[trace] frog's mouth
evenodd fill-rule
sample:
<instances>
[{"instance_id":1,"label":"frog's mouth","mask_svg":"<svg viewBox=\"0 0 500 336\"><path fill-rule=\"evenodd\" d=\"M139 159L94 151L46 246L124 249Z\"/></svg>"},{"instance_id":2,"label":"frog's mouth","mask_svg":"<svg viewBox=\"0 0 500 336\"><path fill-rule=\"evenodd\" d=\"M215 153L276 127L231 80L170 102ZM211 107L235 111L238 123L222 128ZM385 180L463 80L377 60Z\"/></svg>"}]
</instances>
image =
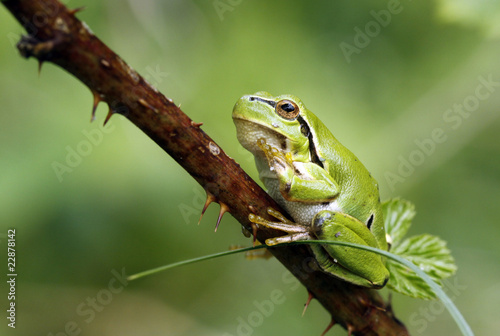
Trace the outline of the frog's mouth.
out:
<instances>
[{"instance_id":1,"label":"frog's mouth","mask_svg":"<svg viewBox=\"0 0 500 336\"><path fill-rule=\"evenodd\" d=\"M241 118L237 116L233 116L233 120L236 126L238 140L243 147L253 153L254 155L263 151L257 146L258 139L265 139L268 144L284 151L287 151L289 147L289 140L282 134L273 128L266 124L256 122Z\"/></svg>"}]
</instances>

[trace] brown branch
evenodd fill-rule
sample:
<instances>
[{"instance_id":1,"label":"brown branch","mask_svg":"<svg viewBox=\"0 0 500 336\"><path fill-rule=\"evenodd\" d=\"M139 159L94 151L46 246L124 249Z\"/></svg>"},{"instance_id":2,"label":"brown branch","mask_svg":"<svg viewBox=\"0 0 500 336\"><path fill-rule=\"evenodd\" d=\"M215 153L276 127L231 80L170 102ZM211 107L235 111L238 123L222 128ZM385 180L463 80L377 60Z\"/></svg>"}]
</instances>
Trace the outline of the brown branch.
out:
<instances>
[{"instance_id":1,"label":"brown branch","mask_svg":"<svg viewBox=\"0 0 500 336\"><path fill-rule=\"evenodd\" d=\"M101 101L106 102L110 109L108 117L115 113L122 114L143 131L182 166L206 191L210 199L221 204L221 214L228 210L247 230L252 230L247 216L251 213L264 214L268 206L283 211L231 158L226 156L222 149L169 99L147 83L142 77L96 37L84 24L75 17L77 10L69 10L56 0L35 1L31 0L20 1L9 0L1 2L30 33L18 43L18 48L24 57L34 56L41 63L48 61L58 65L72 74L89 87L94 96L95 106ZM272 248L274 256L295 275L332 316L332 320L357 335L408 335L406 328L395 318L391 310L376 291L354 286L312 268L314 258L306 245ZM280 233L267 229L259 229L256 234L259 242Z\"/></svg>"}]
</instances>

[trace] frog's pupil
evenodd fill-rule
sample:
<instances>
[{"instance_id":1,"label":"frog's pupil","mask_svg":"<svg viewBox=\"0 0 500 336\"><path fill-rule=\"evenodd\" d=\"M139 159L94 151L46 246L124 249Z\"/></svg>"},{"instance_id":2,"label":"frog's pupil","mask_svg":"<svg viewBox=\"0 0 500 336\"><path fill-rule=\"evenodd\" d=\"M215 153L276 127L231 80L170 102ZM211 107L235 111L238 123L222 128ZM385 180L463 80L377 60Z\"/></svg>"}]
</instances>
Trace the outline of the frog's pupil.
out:
<instances>
[{"instance_id":1,"label":"frog's pupil","mask_svg":"<svg viewBox=\"0 0 500 336\"><path fill-rule=\"evenodd\" d=\"M284 111L289 112L293 112L295 110L294 106L290 103L286 103L281 106L281 107Z\"/></svg>"}]
</instances>

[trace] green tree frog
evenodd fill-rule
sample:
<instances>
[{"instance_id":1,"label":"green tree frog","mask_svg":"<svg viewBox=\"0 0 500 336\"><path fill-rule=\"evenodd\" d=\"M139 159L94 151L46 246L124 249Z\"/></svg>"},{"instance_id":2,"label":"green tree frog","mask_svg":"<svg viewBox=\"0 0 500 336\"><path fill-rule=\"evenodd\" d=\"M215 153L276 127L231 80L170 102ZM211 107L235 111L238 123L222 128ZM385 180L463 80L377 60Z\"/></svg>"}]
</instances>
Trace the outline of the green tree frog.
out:
<instances>
[{"instance_id":1,"label":"green tree frog","mask_svg":"<svg viewBox=\"0 0 500 336\"><path fill-rule=\"evenodd\" d=\"M265 91L240 97L233 110L233 117L239 142L254 155L260 178L270 194L293 218L292 222L275 210L269 209L269 213L279 221L272 222L251 214L250 220L256 224L285 231L286 235L266 240L266 245L312 239L333 240L363 244L384 250L388 249L377 182L355 155L342 145L313 113L307 109L300 99L292 95L273 96ZM309 245L322 271L354 284L372 288L381 288L388 282L389 274L382 257L374 253L339 245Z\"/></svg>"}]
</instances>

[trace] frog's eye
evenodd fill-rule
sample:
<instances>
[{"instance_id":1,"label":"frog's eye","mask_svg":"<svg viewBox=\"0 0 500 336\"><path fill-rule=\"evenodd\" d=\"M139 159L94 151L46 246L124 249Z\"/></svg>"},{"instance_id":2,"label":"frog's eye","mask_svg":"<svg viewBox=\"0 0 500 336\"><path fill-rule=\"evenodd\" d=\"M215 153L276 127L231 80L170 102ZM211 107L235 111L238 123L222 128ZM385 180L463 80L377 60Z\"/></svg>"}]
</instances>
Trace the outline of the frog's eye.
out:
<instances>
[{"instance_id":1,"label":"frog's eye","mask_svg":"<svg viewBox=\"0 0 500 336\"><path fill-rule=\"evenodd\" d=\"M275 109L277 113L277 114L284 118L289 120L293 120L296 119L300 112L300 110L298 106L293 101L284 99L278 102Z\"/></svg>"}]
</instances>

